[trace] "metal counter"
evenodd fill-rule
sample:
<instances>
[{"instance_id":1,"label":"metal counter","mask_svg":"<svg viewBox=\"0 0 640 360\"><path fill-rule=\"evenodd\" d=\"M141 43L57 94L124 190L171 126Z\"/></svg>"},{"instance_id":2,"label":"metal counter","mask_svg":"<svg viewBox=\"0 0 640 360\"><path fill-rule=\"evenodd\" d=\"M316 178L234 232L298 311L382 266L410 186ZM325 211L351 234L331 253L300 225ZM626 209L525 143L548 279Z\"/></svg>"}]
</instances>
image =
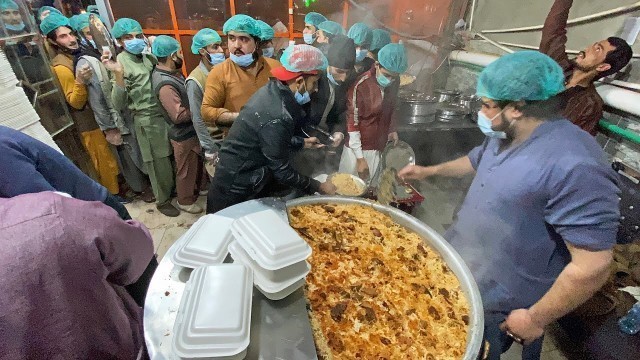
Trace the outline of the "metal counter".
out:
<instances>
[{"instance_id":1,"label":"metal counter","mask_svg":"<svg viewBox=\"0 0 640 360\"><path fill-rule=\"evenodd\" d=\"M292 360L313 360L317 359L315 346L306 308L306 302L302 288L282 301L269 301L259 291L254 289L252 306L251 327L251 338L246 359ZM174 265L170 260L173 254L181 246L182 238L172 246L160 262L149 286L144 309L144 335L150 359L180 359L172 352L173 327L185 287L192 270ZM245 202L221 211L217 214L234 219L248 214L268 209L276 209L285 220L287 216L283 202L270 199Z\"/></svg>"}]
</instances>

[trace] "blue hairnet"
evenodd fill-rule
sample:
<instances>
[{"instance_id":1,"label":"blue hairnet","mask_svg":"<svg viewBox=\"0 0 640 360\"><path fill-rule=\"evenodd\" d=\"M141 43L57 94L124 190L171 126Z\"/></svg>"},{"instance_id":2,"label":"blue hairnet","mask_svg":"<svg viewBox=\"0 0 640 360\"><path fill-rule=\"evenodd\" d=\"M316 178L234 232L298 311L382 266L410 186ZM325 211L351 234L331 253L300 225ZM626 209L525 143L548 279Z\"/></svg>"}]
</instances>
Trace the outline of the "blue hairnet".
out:
<instances>
[{"instance_id":1,"label":"blue hairnet","mask_svg":"<svg viewBox=\"0 0 640 360\"><path fill-rule=\"evenodd\" d=\"M50 14L56 13L60 15L64 16L57 8L50 6L44 6L40 7L37 14L39 19L40 18L41 18L43 12L47 10L51 11L50 12Z\"/></svg>"},{"instance_id":2,"label":"blue hairnet","mask_svg":"<svg viewBox=\"0 0 640 360\"><path fill-rule=\"evenodd\" d=\"M261 30L257 23L255 19L246 15L240 14L232 17L226 21L223 27L223 34L227 35L231 31L237 32L246 33L254 37L260 38L261 34Z\"/></svg>"},{"instance_id":3,"label":"blue hairnet","mask_svg":"<svg viewBox=\"0 0 640 360\"><path fill-rule=\"evenodd\" d=\"M318 25L318 29L324 31L322 32L327 33L331 35L345 35L346 33L344 29L339 23L332 21L325 21Z\"/></svg>"},{"instance_id":4,"label":"blue hairnet","mask_svg":"<svg viewBox=\"0 0 640 360\"><path fill-rule=\"evenodd\" d=\"M327 18L321 14L320 14L316 12L309 12L305 17L305 24L307 24L312 25L316 27L323 22L327 21Z\"/></svg>"},{"instance_id":5,"label":"blue hairnet","mask_svg":"<svg viewBox=\"0 0 640 360\"><path fill-rule=\"evenodd\" d=\"M393 43L385 45L379 52L378 55L378 60L381 66L385 69L392 72L400 74L405 72L408 68L408 64L406 52L404 46L400 44Z\"/></svg>"},{"instance_id":6,"label":"blue hairnet","mask_svg":"<svg viewBox=\"0 0 640 360\"><path fill-rule=\"evenodd\" d=\"M271 40L275 37L275 32L271 26L270 26L265 22L261 20L256 20L257 23L261 31L260 40L265 41Z\"/></svg>"},{"instance_id":7,"label":"blue hairnet","mask_svg":"<svg viewBox=\"0 0 640 360\"><path fill-rule=\"evenodd\" d=\"M19 10L17 3L12 0L4 0L0 1L0 10L4 11L5 10Z\"/></svg>"},{"instance_id":8,"label":"blue hairnet","mask_svg":"<svg viewBox=\"0 0 640 360\"><path fill-rule=\"evenodd\" d=\"M57 13L52 13L48 16L41 22L40 27L41 32L46 36L46 35L60 27L65 26L70 27L70 23L68 18L64 16Z\"/></svg>"},{"instance_id":9,"label":"blue hairnet","mask_svg":"<svg viewBox=\"0 0 640 360\"><path fill-rule=\"evenodd\" d=\"M223 41L216 31L209 28L204 28L199 31L193 38L191 48L192 54L199 55L199 50L213 44L219 44Z\"/></svg>"},{"instance_id":10,"label":"blue hairnet","mask_svg":"<svg viewBox=\"0 0 640 360\"><path fill-rule=\"evenodd\" d=\"M71 17L69 21L71 26L74 31L79 32L83 29L89 26L89 18L90 14L88 13L82 13L84 14L75 15Z\"/></svg>"},{"instance_id":11,"label":"blue hairnet","mask_svg":"<svg viewBox=\"0 0 640 360\"><path fill-rule=\"evenodd\" d=\"M356 23L350 28L348 33L348 37L352 39L356 45L356 46L365 47L365 48L371 45L373 35L371 30L366 24L362 23Z\"/></svg>"},{"instance_id":12,"label":"blue hairnet","mask_svg":"<svg viewBox=\"0 0 640 360\"><path fill-rule=\"evenodd\" d=\"M481 97L485 97L494 100L533 100L546 100L565 90L563 69L550 57L537 51L520 51L503 56L490 64L479 75L476 94Z\"/></svg>"},{"instance_id":13,"label":"blue hairnet","mask_svg":"<svg viewBox=\"0 0 640 360\"><path fill-rule=\"evenodd\" d=\"M307 72L316 70L320 70L324 71L328 65L328 61L324 54L318 49L312 46L304 44L298 45L290 46L284 50L280 60L283 67L287 70L293 72Z\"/></svg>"},{"instance_id":14,"label":"blue hairnet","mask_svg":"<svg viewBox=\"0 0 640 360\"><path fill-rule=\"evenodd\" d=\"M152 54L159 58L164 58L169 56L174 53L180 50L180 45L178 41L172 37L165 35L161 35L156 37L152 44Z\"/></svg>"},{"instance_id":15,"label":"blue hairnet","mask_svg":"<svg viewBox=\"0 0 640 360\"><path fill-rule=\"evenodd\" d=\"M373 29L372 32L372 40L371 45L369 50L373 51L382 49L386 45L391 43L391 35L388 31L381 29Z\"/></svg>"},{"instance_id":16,"label":"blue hairnet","mask_svg":"<svg viewBox=\"0 0 640 360\"><path fill-rule=\"evenodd\" d=\"M89 5L88 7L87 5L86 11L90 13L95 13L93 14L99 15L99 10L97 6L98 5Z\"/></svg>"},{"instance_id":17,"label":"blue hairnet","mask_svg":"<svg viewBox=\"0 0 640 360\"><path fill-rule=\"evenodd\" d=\"M116 39L118 39L125 35L134 33L139 34L143 33L141 25L135 20L128 18L119 18L114 24L112 30L112 36Z\"/></svg>"}]
</instances>

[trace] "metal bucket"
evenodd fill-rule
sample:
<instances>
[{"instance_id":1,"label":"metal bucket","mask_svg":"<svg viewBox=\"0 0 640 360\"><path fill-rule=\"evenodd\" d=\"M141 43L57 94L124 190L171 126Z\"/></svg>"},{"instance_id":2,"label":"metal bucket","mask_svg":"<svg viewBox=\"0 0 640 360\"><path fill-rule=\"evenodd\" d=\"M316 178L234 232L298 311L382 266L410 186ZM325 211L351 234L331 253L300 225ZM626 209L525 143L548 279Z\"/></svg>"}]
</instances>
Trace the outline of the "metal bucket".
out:
<instances>
[{"instance_id":1,"label":"metal bucket","mask_svg":"<svg viewBox=\"0 0 640 360\"><path fill-rule=\"evenodd\" d=\"M400 210L364 199L329 196L313 196L291 200L286 203L287 208L305 205L328 204L349 204L369 206L378 211L389 216L398 224L420 235L426 244L436 251L457 277L460 283L461 288L470 305L470 318L466 349L463 360L476 360L480 353L483 343L484 315L482 302L477 285L469 269L460 256L442 236L422 222Z\"/></svg>"}]
</instances>

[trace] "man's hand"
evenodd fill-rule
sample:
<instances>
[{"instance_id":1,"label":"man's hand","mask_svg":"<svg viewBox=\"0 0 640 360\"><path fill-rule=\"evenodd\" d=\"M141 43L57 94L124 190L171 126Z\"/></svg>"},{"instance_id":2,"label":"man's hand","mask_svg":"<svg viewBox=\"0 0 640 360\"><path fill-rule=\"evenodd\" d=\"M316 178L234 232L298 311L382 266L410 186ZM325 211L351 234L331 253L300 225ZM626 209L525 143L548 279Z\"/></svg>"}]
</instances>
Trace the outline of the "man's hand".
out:
<instances>
[{"instance_id":1,"label":"man's hand","mask_svg":"<svg viewBox=\"0 0 640 360\"><path fill-rule=\"evenodd\" d=\"M93 75L93 71L90 66L86 65L85 66L76 70L76 81L82 84L87 84L91 79Z\"/></svg>"},{"instance_id":2,"label":"man's hand","mask_svg":"<svg viewBox=\"0 0 640 360\"><path fill-rule=\"evenodd\" d=\"M112 60L110 54L106 54L101 57L101 60L104 65L106 69L114 73L123 73L123 68L121 64L116 60L116 61Z\"/></svg>"},{"instance_id":3,"label":"man's hand","mask_svg":"<svg viewBox=\"0 0 640 360\"><path fill-rule=\"evenodd\" d=\"M435 167L423 167L415 165L408 165L399 172L398 173L398 178L405 180L421 180L431 176L435 175Z\"/></svg>"},{"instance_id":4,"label":"man's hand","mask_svg":"<svg viewBox=\"0 0 640 360\"><path fill-rule=\"evenodd\" d=\"M398 140L399 140L398 134L397 132L393 132L388 134L388 142L393 142L394 146L397 145Z\"/></svg>"},{"instance_id":5,"label":"man's hand","mask_svg":"<svg viewBox=\"0 0 640 360\"><path fill-rule=\"evenodd\" d=\"M334 140L331 146L331 147L335 148L339 147L342 143L344 139L344 134L340 132L337 132L332 135L332 136Z\"/></svg>"},{"instance_id":6,"label":"man's hand","mask_svg":"<svg viewBox=\"0 0 640 360\"><path fill-rule=\"evenodd\" d=\"M369 179L370 175L369 167L367 162L365 158L358 158L356 162L356 167L358 174L360 178L366 181Z\"/></svg>"},{"instance_id":7,"label":"man's hand","mask_svg":"<svg viewBox=\"0 0 640 360\"><path fill-rule=\"evenodd\" d=\"M314 137L304 138L304 148L307 149L319 149L325 147L325 145L319 142L318 138Z\"/></svg>"},{"instance_id":8,"label":"man's hand","mask_svg":"<svg viewBox=\"0 0 640 360\"><path fill-rule=\"evenodd\" d=\"M106 137L107 142L115 146L119 146L123 144L123 141L120 130L116 128L113 129L109 129L104 131L105 139Z\"/></svg>"},{"instance_id":9,"label":"man's hand","mask_svg":"<svg viewBox=\"0 0 640 360\"><path fill-rule=\"evenodd\" d=\"M331 182L330 181L326 181L320 185L319 191L321 194L328 195L335 195L335 194L337 190L336 186Z\"/></svg>"},{"instance_id":10,"label":"man's hand","mask_svg":"<svg viewBox=\"0 0 640 360\"><path fill-rule=\"evenodd\" d=\"M517 341L522 340L523 344L526 345L530 344L544 334L544 327L535 322L528 309L519 309L511 312L505 321L500 326L500 330L508 334Z\"/></svg>"}]
</instances>

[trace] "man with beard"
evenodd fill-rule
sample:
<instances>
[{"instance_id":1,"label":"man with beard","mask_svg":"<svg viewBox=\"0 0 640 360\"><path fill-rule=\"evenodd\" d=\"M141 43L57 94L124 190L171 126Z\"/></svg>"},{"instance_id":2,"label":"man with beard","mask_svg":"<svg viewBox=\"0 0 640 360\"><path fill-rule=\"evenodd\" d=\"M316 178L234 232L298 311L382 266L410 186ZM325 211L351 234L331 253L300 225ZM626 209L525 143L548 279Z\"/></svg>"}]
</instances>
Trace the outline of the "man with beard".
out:
<instances>
[{"instance_id":1,"label":"man with beard","mask_svg":"<svg viewBox=\"0 0 640 360\"><path fill-rule=\"evenodd\" d=\"M112 194L119 194L119 186L117 177L119 172L118 166L104 135L98 126L91 108L87 105L88 95L86 84L91 80L93 73L90 67L78 68L74 75L74 58L80 49L78 41L71 28L69 21L66 17L52 13L41 22L40 29L57 55L51 61L52 67L67 102L70 107L69 110L79 133L83 144L90 157L97 174L97 180Z\"/></svg>"},{"instance_id":2,"label":"man with beard","mask_svg":"<svg viewBox=\"0 0 640 360\"><path fill-rule=\"evenodd\" d=\"M307 44L316 46L318 26L322 23L328 20L325 16L319 13L315 12L310 12L305 15L304 21L305 25L303 32L303 41Z\"/></svg>"},{"instance_id":3,"label":"man with beard","mask_svg":"<svg viewBox=\"0 0 640 360\"><path fill-rule=\"evenodd\" d=\"M267 84L272 70L280 65L278 61L264 57L259 47L262 32L256 20L246 15L234 15L223 25L223 32L227 37L227 41L230 58L213 68L209 74L207 79L202 108L202 117L206 121L228 129L238 116L241 109L257 90Z\"/></svg>"},{"instance_id":4,"label":"man with beard","mask_svg":"<svg viewBox=\"0 0 640 360\"><path fill-rule=\"evenodd\" d=\"M0 13L2 22L4 26L7 31L9 36L22 34L27 32L26 29L26 25L23 20L20 12L17 3L12 0L0 0Z\"/></svg>"},{"instance_id":5,"label":"man with beard","mask_svg":"<svg viewBox=\"0 0 640 360\"><path fill-rule=\"evenodd\" d=\"M317 91L317 82L321 73L327 66L327 60L320 50L309 45L295 45L287 48L282 57L283 65L270 71L274 77L268 84L260 89L242 109L238 118L232 127L220 150L220 160L210 187L207 202L207 213L213 213L244 201L257 198L272 196L283 190L296 189L308 194L319 192L325 194L335 194L335 186L330 182L321 183L297 172L290 163L291 149L291 140L297 127L306 117L303 106L311 101L311 94Z\"/></svg>"},{"instance_id":6,"label":"man with beard","mask_svg":"<svg viewBox=\"0 0 640 360\"><path fill-rule=\"evenodd\" d=\"M134 131L133 120L130 113L126 111L120 112L113 107L111 100L112 84L108 73L101 61L101 54L96 47L89 29L89 13L72 16L70 20L71 26L78 35L81 43L79 52L75 58L75 69L82 69L88 66L92 69L93 77L86 83L89 104L94 114L97 124L103 132L108 143L111 144L117 158L120 170L130 188L137 194L142 194L143 200L151 203L152 194L147 177L144 173L144 165Z\"/></svg>"},{"instance_id":7,"label":"man with beard","mask_svg":"<svg viewBox=\"0 0 640 360\"><path fill-rule=\"evenodd\" d=\"M574 0L556 0L553 5L544 24L540 46L540 51L548 55L556 61L563 68L565 79L565 85L568 90L565 95L567 103L562 115L584 130L595 136L597 123L602 117L604 103L593 83L599 79L616 73L628 64L632 57L633 51L626 41L617 37L612 37L596 42L579 53L575 59L569 59L566 53L567 32L566 28L569 12Z\"/></svg>"},{"instance_id":8,"label":"man with beard","mask_svg":"<svg viewBox=\"0 0 640 360\"><path fill-rule=\"evenodd\" d=\"M370 70L374 65L376 61L366 56L369 54L369 49L373 40L373 32L365 23L355 23L349 30L347 36L353 40L356 46L356 63L355 67L356 73L359 76Z\"/></svg>"},{"instance_id":9,"label":"man with beard","mask_svg":"<svg viewBox=\"0 0 640 360\"><path fill-rule=\"evenodd\" d=\"M478 118L484 118L500 136L489 136L466 156L440 165L424 167L409 166L398 173L399 177L406 179L422 179L433 176L460 177L477 172L453 225L444 236L458 252L473 273L481 293L485 314L485 335L490 344L489 359L497 359L516 341L524 344L522 359L539 359L545 327L570 312L589 299L607 281L619 224L619 192L616 173L612 170L606 155L594 138L571 123L560 115L563 103L564 75L559 65L548 56L536 51L523 51L504 56L487 66L478 79L477 94L484 102Z\"/></svg>"}]
</instances>

